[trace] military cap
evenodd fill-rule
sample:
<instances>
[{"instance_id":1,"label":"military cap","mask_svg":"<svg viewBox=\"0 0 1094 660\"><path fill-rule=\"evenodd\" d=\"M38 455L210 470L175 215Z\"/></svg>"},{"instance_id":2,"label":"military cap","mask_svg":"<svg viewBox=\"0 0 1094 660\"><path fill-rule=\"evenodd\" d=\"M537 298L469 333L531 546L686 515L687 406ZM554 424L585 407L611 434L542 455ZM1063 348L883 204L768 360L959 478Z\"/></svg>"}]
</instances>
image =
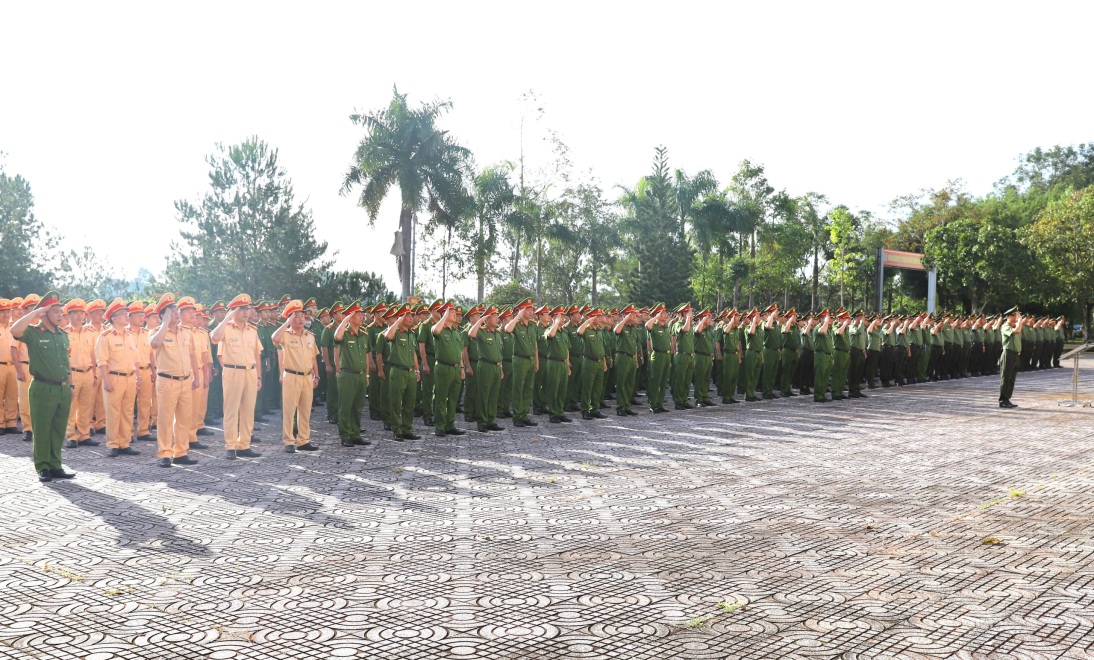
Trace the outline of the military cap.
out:
<instances>
[{"instance_id":1,"label":"military cap","mask_svg":"<svg viewBox=\"0 0 1094 660\"><path fill-rule=\"evenodd\" d=\"M771 305L764 310L763 310L762 314L768 314L773 311L777 311L778 309L778 305L776 304L771 304Z\"/></svg>"},{"instance_id":2,"label":"military cap","mask_svg":"<svg viewBox=\"0 0 1094 660\"><path fill-rule=\"evenodd\" d=\"M550 313L551 308L546 305L543 305L538 308L534 310L534 314L538 315Z\"/></svg>"},{"instance_id":3,"label":"military cap","mask_svg":"<svg viewBox=\"0 0 1094 660\"><path fill-rule=\"evenodd\" d=\"M72 311L85 311L86 307L86 303L83 299L75 298L65 303L63 307L63 311L66 315ZM10 303L10 301L0 301L0 310L8 308L1 305L5 302Z\"/></svg>"},{"instance_id":4,"label":"military cap","mask_svg":"<svg viewBox=\"0 0 1094 660\"><path fill-rule=\"evenodd\" d=\"M1004 313L1005 316L1009 316L1016 313L1019 313L1019 308L1018 306L1014 306L1008 310Z\"/></svg>"},{"instance_id":5,"label":"military cap","mask_svg":"<svg viewBox=\"0 0 1094 660\"><path fill-rule=\"evenodd\" d=\"M596 308L588 310L587 317L591 318L593 317L602 316L603 314L600 309Z\"/></svg>"},{"instance_id":6,"label":"military cap","mask_svg":"<svg viewBox=\"0 0 1094 660\"><path fill-rule=\"evenodd\" d=\"M819 312L817 316L818 318L826 316L831 317L832 313L827 309L825 309L820 312Z\"/></svg>"},{"instance_id":7,"label":"military cap","mask_svg":"<svg viewBox=\"0 0 1094 660\"><path fill-rule=\"evenodd\" d=\"M11 300L4 298L0 298L0 311L7 311L13 308Z\"/></svg>"},{"instance_id":8,"label":"military cap","mask_svg":"<svg viewBox=\"0 0 1094 660\"><path fill-rule=\"evenodd\" d=\"M651 314L658 314L663 311L666 311L666 307L664 303L659 302L654 304L651 308Z\"/></svg>"},{"instance_id":9,"label":"military cap","mask_svg":"<svg viewBox=\"0 0 1094 660\"><path fill-rule=\"evenodd\" d=\"M505 319L513 316L514 312L511 307L505 306L500 312L499 319Z\"/></svg>"},{"instance_id":10,"label":"military cap","mask_svg":"<svg viewBox=\"0 0 1094 660\"><path fill-rule=\"evenodd\" d=\"M498 314L499 312L498 307L491 305L482 310L482 316L488 316L494 314Z\"/></svg>"},{"instance_id":11,"label":"military cap","mask_svg":"<svg viewBox=\"0 0 1094 660\"><path fill-rule=\"evenodd\" d=\"M52 305L61 305L60 294L56 291L50 291L40 298L34 294L29 295L24 301L24 307L27 307L27 300L37 299L35 302L35 309L51 307Z\"/></svg>"},{"instance_id":12,"label":"military cap","mask_svg":"<svg viewBox=\"0 0 1094 660\"><path fill-rule=\"evenodd\" d=\"M146 306L144 311L146 317L150 315L154 315L158 316L159 314L155 303L151 303Z\"/></svg>"},{"instance_id":13,"label":"military cap","mask_svg":"<svg viewBox=\"0 0 1094 660\"><path fill-rule=\"evenodd\" d=\"M252 305L252 299L248 294L242 293L233 298L226 307L230 310Z\"/></svg>"},{"instance_id":14,"label":"military cap","mask_svg":"<svg viewBox=\"0 0 1094 660\"><path fill-rule=\"evenodd\" d=\"M225 302L222 300L216 300L210 308L210 312L215 312L227 309Z\"/></svg>"},{"instance_id":15,"label":"military cap","mask_svg":"<svg viewBox=\"0 0 1094 660\"><path fill-rule=\"evenodd\" d=\"M534 308L534 301L530 298L526 298L515 305L515 309L519 311L527 308Z\"/></svg>"},{"instance_id":16,"label":"military cap","mask_svg":"<svg viewBox=\"0 0 1094 660\"><path fill-rule=\"evenodd\" d=\"M565 306L558 306L550 311L550 315L553 316L566 313L567 309Z\"/></svg>"},{"instance_id":17,"label":"military cap","mask_svg":"<svg viewBox=\"0 0 1094 660\"><path fill-rule=\"evenodd\" d=\"M364 311L360 300L354 300L343 310L345 315L348 316L354 314L354 313Z\"/></svg>"},{"instance_id":18,"label":"military cap","mask_svg":"<svg viewBox=\"0 0 1094 660\"><path fill-rule=\"evenodd\" d=\"M617 315L620 313L618 309L617 308L613 308L610 312L611 315Z\"/></svg>"},{"instance_id":19,"label":"military cap","mask_svg":"<svg viewBox=\"0 0 1094 660\"><path fill-rule=\"evenodd\" d=\"M691 310L690 303L683 303L673 310L674 313L681 314Z\"/></svg>"},{"instance_id":20,"label":"military cap","mask_svg":"<svg viewBox=\"0 0 1094 660\"><path fill-rule=\"evenodd\" d=\"M312 307L318 308L318 304L316 298L310 297L302 303L305 308Z\"/></svg>"},{"instance_id":21,"label":"military cap","mask_svg":"<svg viewBox=\"0 0 1094 660\"><path fill-rule=\"evenodd\" d=\"M106 302L101 299L96 299L89 302L86 307L86 311L89 313L95 311L106 310Z\"/></svg>"},{"instance_id":22,"label":"military cap","mask_svg":"<svg viewBox=\"0 0 1094 660\"><path fill-rule=\"evenodd\" d=\"M120 298L116 298L106 307L105 318L109 319L119 312L127 312L127 304Z\"/></svg>"},{"instance_id":23,"label":"military cap","mask_svg":"<svg viewBox=\"0 0 1094 660\"><path fill-rule=\"evenodd\" d=\"M134 301L129 304L127 308L128 312L132 314L135 313L145 313L145 304L141 301Z\"/></svg>"},{"instance_id":24,"label":"military cap","mask_svg":"<svg viewBox=\"0 0 1094 660\"><path fill-rule=\"evenodd\" d=\"M25 298L20 297L16 297L11 300L11 308L14 309L21 308Z\"/></svg>"},{"instance_id":25,"label":"military cap","mask_svg":"<svg viewBox=\"0 0 1094 660\"><path fill-rule=\"evenodd\" d=\"M441 299L435 299L428 307L429 311L434 311L438 310L446 303Z\"/></svg>"},{"instance_id":26,"label":"military cap","mask_svg":"<svg viewBox=\"0 0 1094 660\"><path fill-rule=\"evenodd\" d=\"M797 314L796 309L792 308L791 308L784 313L786 317L796 316Z\"/></svg>"},{"instance_id":27,"label":"military cap","mask_svg":"<svg viewBox=\"0 0 1094 660\"><path fill-rule=\"evenodd\" d=\"M636 313L636 310L633 305L628 305L617 313L625 314L629 314Z\"/></svg>"},{"instance_id":28,"label":"military cap","mask_svg":"<svg viewBox=\"0 0 1094 660\"><path fill-rule=\"evenodd\" d=\"M703 310L699 312L695 317L700 319L706 317L710 317L712 312L708 309L703 309Z\"/></svg>"},{"instance_id":29,"label":"military cap","mask_svg":"<svg viewBox=\"0 0 1094 660\"><path fill-rule=\"evenodd\" d=\"M860 308L853 313L853 316L865 316L865 312L864 310Z\"/></svg>"},{"instance_id":30,"label":"military cap","mask_svg":"<svg viewBox=\"0 0 1094 660\"><path fill-rule=\"evenodd\" d=\"M197 305L193 298L189 296L183 296L177 300L176 305L179 310L187 308L193 308L197 312Z\"/></svg>"},{"instance_id":31,"label":"military cap","mask_svg":"<svg viewBox=\"0 0 1094 660\"><path fill-rule=\"evenodd\" d=\"M586 314L593 308L589 305L587 304L583 306L582 307L580 311L581 314Z\"/></svg>"},{"instance_id":32,"label":"military cap","mask_svg":"<svg viewBox=\"0 0 1094 660\"><path fill-rule=\"evenodd\" d=\"M291 301L291 297L288 294L284 294L277 304L277 306L284 305Z\"/></svg>"},{"instance_id":33,"label":"military cap","mask_svg":"<svg viewBox=\"0 0 1094 660\"><path fill-rule=\"evenodd\" d=\"M287 319L292 316L296 312L302 312L304 307L303 301L298 300L290 300L286 305L282 315L283 318Z\"/></svg>"}]
</instances>

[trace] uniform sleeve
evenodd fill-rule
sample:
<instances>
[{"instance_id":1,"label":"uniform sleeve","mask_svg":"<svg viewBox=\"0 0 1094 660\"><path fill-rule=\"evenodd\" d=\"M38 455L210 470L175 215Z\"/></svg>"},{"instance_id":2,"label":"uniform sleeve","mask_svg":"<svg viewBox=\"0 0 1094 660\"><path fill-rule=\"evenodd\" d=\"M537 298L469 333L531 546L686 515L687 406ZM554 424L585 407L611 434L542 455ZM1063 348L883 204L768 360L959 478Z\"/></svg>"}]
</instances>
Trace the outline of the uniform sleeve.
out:
<instances>
[{"instance_id":1,"label":"uniform sleeve","mask_svg":"<svg viewBox=\"0 0 1094 660\"><path fill-rule=\"evenodd\" d=\"M108 343L105 339L105 333L99 336L96 341L95 344L94 356L96 365L100 367L109 365L109 352Z\"/></svg>"}]
</instances>

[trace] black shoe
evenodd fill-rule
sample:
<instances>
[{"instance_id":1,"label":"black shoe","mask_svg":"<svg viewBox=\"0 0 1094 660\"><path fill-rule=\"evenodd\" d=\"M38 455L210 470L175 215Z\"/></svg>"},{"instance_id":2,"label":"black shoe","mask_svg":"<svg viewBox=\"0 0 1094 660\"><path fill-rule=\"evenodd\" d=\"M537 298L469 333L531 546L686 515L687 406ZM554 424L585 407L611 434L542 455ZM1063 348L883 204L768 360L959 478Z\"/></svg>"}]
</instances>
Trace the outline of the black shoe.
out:
<instances>
[{"instance_id":1,"label":"black shoe","mask_svg":"<svg viewBox=\"0 0 1094 660\"><path fill-rule=\"evenodd\" d=\"M204 426L196 431L196 435L201 436L210 436L214 435L214 432Z\"/></svg>"},{"instance_id":2,"label":"black shoe","mask_svg":"<svg viewBox=\"0 0 1094 660\"><path fill-rule=\"evenodd\" d=\"M564 412L579 412L579 409L573 406L564 406Z\"/></svg>"},{"instance_id":3,"label":"black shoe","mask_svg":"<svg viewBox=\"0 0 1094 660\"><path fill-rule=\"evenodd\" d=\"M52 478L50 470L43 470L38 473L38 478L40 482L51 482Z\"/></svg>"},{"instance_id":4,"label":"black shoe","mask_svg":"<svg viewBox=\"0 0 1094 660\"><path fill-rule=\"evenodd\" d=\"M794 392L792 390L790 391L782 393L784 397L790 397L799 396L799 394Z\"/></svg>"},{"instance_id":5,"label":"black shoe","mask_svg":"<svg viewBox=\"0 0 1094 660\"><path fill-rule=\"evenodd\" d=\"M197 460L189 457L188 455L184 455L173 459L172 463L178 465L194 465L199 464Z\"/></svg>"},{"instance_id":6,"label":"black shoe","mask_svg":"<svg viewBox=\"0 0 1094 660\"><path fill-rule=\"evenodd\" d=\"M113 458L119 456L121 453L120 449L115 448L108 450L107 457Z\"/></svg>"},{"instance_id":7,"label":"black shoe","mask_svg":"<svg viewBox=\"0 0 1094 660\"><path fill-rule=\"evenodd\" d=\"M863 394L861 391L857 393L857 398L868 398L867 395Z\"/></svg>"},{"instance_id":8,"label":"black shoe","mask_svg":"<svg viewBox=\"0 0 1094 660\"><path fill-rule=\"evenodd\" d=\"M52 469L49 471L51 477L55 479L72 479L77 475L74 473L69 473L61 469Z\"/></svg>"},{"instance_id":9,"label":"black shoe","mask_svg":"<svg viewBox=\"0 0 1094 660\"><path fill-rule=\"evenodd\" d=\"M564 415L558 418L563 423L572 423L573 419L568 417Z\"/></svg>"},{"instance_id":10,"label":"black shoe","mask_svg":"<svg viewBox=\"0 0 1094 660\"><path fill-rule=\"evenodd\" d=\"M549 418L549 422L554 424L558 424L562 421L560 417L554 416L553 416Z\"/></svg>"},{"instance_id":11,"label":"black shoe","mask_svg":"<svg viewBox=\"0 0 1094 660\"><path fill-rule=\"evenodd\" d=\"M249 448L244 450L237 450L236 454L240 457L251 458L258 458L263 455L259 452Z\"/></svg>"},{"instance_id":12,"label":"black shoe","mask_svg":"<svg viewBox=\"0 0 1094 660\"><path fill-rule=\"evenodd\" d=\"M261 438L256 436L252 436L251 441L251 443L260 443L262 442Z\"/></svg>"},{"instance_id":13,"label":"black shoe","mask_svg":"<svg viewBox=\"0 0 1094 660\"><path fill-rule=\"evenodd\" d=\"M237 451L233 450L227 450L226 453L226 457L225 455L226 460L236 460L237 458Z\"/></svg>"},{"instance_id":14,"label":"black shoe","mask_svg":"<svg viewBox=\"0 0 1094 660\"><path fill-rule=\"evenodd\" d=\"M491 431L502 431L505 429L496 423L491 423L487 428Z\"/></svg>"},{"instance_id":15,"label":"black shoe","mask_svg":"<svg viewBox=\"0 0 1094 660\"><path fill-rule=\"evenodd\" d=\"M624 417L629 416L626 410L617 410L617 416Z\"/></svg>"},{"instance_id":16,"label":"black shoe","mask_svg":"<svg viewBox=\"0 0 1094 660\"><path fill-rule=\"evenodd\" d=\"M533 420L529 419L530 420L525 420L525 426L530 427L535 427L539 425L539 423Z\"/></svg>"},{"instance_id":17,"label":"black shoe","mask_svg":"<svg viewBox=\"0 0 1094 660\"><path fill-rule=\"evenodd\" d=\"M421 439L421 436L413 433L402 434L402 439L412 441Z\"/></svg>"},{"instance_id":18,"label":"black shoe","mask_svg":"<svg viewBox=\"0 0 1094 660\"><path fill-rule=\"evenodd\" d=\"M172 465L172 459L168 458L163 458L158 460L158 466L162 468L170 468Z\"/></svg>"},{"instance_id":19,"label":"black shoe","mask_svg":"<svg viewBox=\"0 0 1094 660\"><path fill-rule=\"evenodd\" d=\"M319 451L319 447L309 442L303 445L296 447L296 451L310 452Z\"/></svg>"},{"instance_id":20,"label":"black shoe","mask_svg":"<svg viewBox=\"0 0 1094 660\"><path fill-rule=\"evenodd\" d=\"M80 445L79 444L76 440L69 440L64 443L65 448L76 448Z\"/></svg>"},{"instance_id":21,"label":"black shoe","mask_svg":"<svg viewBox=\"0 0 1094 660\"><path fill-rule=\"evenodd\" d=\"M355 446L367 446L371 445L371 441L365 440L361 438L353 438L348 441Z\"/></svg>"},{"instance_id":22,"label":"black shoe","mask_svg":"<svg viewBox=\"0 0 1094 660\"><path fill-rule=\"evenodd\" d=\"M684 409L691 409L695 407L695 406L687 402L686 402L682 405L686 408Z\"/></svg>"},{"instance_id":23,"label":"black shoe","mask_svg":"<svg viewBox=\"0 0 1094 660\"><path fill-rule=\"evenodd\" d=\"M435 430L434 435L437 437L446 437L447 433L445 431L441 430Z\"/></svg>"},{"instance_id":24,"label":"black shoe","mask_svg":"<svg viewBox=\"0 0 1094 660\"><path fill-rule=\"evenodd\" d=\"M141 452L130 447L126 447L119 450L119 454L124 455L140 455Z\"/></svg>"},{"instance_id":25,"label":"black shoe","mask_svg":"<svg viewBox=\"0 0 1094 660\"><path fill-rule=\"evenodd\" d=\"M22 440L25 442L31 442L32 440L32 432L30 431L24 431L23 434Z\"/></svg>"},{"instance_id":26,"label":"black shoe","mask_svg":"<svg viewBox=\"0 0 1094 660\"><path fill-rule=\"evenodd\" d=\"M474 422L475 420L473 416L469 415L464 415L465 422Z\"/></svg>"},{"instance_id":27,"label":"black shoe","mask_svg":"<svg viewBox=\"0 0 1094 660\"><path fill-rule=\"evenodd\" d=\"M765 400L770 400L778 398L772 394L768 394L766 393L761 396Z\"/></svg>"},{"instance_id":28,"label":"black shoe","mask_svg":"<svg viewBox=\"0 0 1094 660\"><path fill-rule=\"evenodd\" d=\"M208 449L210 445L207 445L199 441L194 441L196 442L189 443L189 448L194 449ZM254 439L251 440L254 442Z\"/></svg>"},{"instance_id":29,"label":"black shoe","mask_svg":"<svg viewBox=\"0 0 1094 660\"><path fill-rule=\"evenodd\" d=\"M611 407L606 403L602 402L599 407L599 409L608 409Z\"/></svg>"},{"instance_id":30,"label":"black shoe","mask_svg":"<svg viewBox=\"0 0 1094 660\"><path fill-rule=\"evenodd\" d=\"M503 418L512 418L514 414L510 411L503 411L497 415L500 417Z\"/></svg>"},{"instance_id":31,"label":"black shoe","mask_svg":"<svg viewBox=\"0 0 1094 660\"><path fill-rule=\"evenodd\" d=\"M810 395L812 394L812 390L810 388L806 387L802 387L801 389L800 387L800 394L803 395Z\"/></svg>"},{"instance_id":32,"label":"black shoe","mask_svg":"<svg viewBox=\"0 0 1094 660\"><path fill-rule=\"evenodd\" d=\"M384 423L383 426L383 430L387 431L391 431L392 429L390 425L386 423Z\"/></svg>"},{"instance_id":33,"label":"black shoe","mask_svg":"<svg viewBox=\"0 0 1094 660\"><path fill-rule=\"evenodd\" d=\"M593 419L593 417L590 413L582 412L582 419L585 420L589 420Z\"/></svg>"},{"instance_id":34,"label":"black shoe","mask_svg":"<svg viewBox=\"0 0 1094 660\"><path fill-rule=\"evenodd\" d=\"M629 416L637 416L638 414L636 411L629 409L625 413Z\"/></svg>"},{"instance_id":35,"label":"black shoe","mask_svg":"<svg viewBox=\"0 0 1094 660\"><path fill-rule=\"evenodd\" d=\"M400 434L395 434L393 437L393 441L398 442L402 442L406 439Z\"/></svg>"},{"instance_id":36,"label":"black shoe","mask_svg":"<svg viewBox=\"0 0 1094 660\"><path fill-rule=\"evenodd\" d=\"M527 422L523 420L515 420L513 423L514 428L521 428L526 426Z\"/></svg>"},{"instance_id":37,"label":"black shoe","mask_svg":"<svg viewBox=\"0 0 1094 660\"><path fill-rule=\"evenodd\" d=\"M479 425L476 427L476 431L480 433L486 434L490 432L490 429L486 426Z\"/></svg>"},{"instance_id":38,"label":"black shoe","mask_svg":"<svg viewBox=\"0 0 1094 660\"><path fill-rule=\"evenodd\" d=\"M593 418L598 419L607 419L607 416L602 413L598 411L592 414Z\"/></svg>"},{"instance_id":39,"label":"black shoe","mask_svg":"<svg viewBox=\"0 0 1094 660\"><path fill-rule=\"evenodd\" d=\"M147 435L138 435L136 438L137 441L155 441L155 439L149 434L145 434Z\"/></svg>"},{"instance_id":40,"label":"black shoe","mask_svg":"<svg viewBox=\"0 0 1094 660\"><path fill-rule=\"evenodd\" d=\"M686 404L676 403L675 406L675 410L686 410L687 408Z\"/></svg>"},{"instance_id":41,"label":"black shoe","mask_svg":"<svg viewBox=\"0 0 1094 660\"><path fill-rule=\"evenodd\" d=\"M103 428L97 429L93 432L96 434L104 435L106 434L105 427Z\"/></svg>"},{"instance_id":42,"label":"black shoe","mask_svg":"<svg viewBox=\"0 0 1094 660\"><path fill-rule=\"evenodd\" d=\"M841 396L833 396L832 399L833 401L842 400L846 399L847 397L843 395L839 395Z\"/></svg>"},{"instance_id":43,"label":"black shoe","mask_svg":"<svg viewBox=\"0 0 1094 660\"><path fill-rule=\"evenodd\" d=\"M459 428L455 428L445 431L449 435L460 436L464 435L468 432Z\"/></svg>"},{"instance_id":44,"label":"black shoe","mask_svg":"<svg viewBox=\"0 0 1094 660\"><path fill-rule=\"evenodd\" d=\"M342 447L352 448L353 447L358 446L351 440L342 440L340 443Z\"/></svg>"},{"instance_id":45,"label":"black shoe","mask_svg":"<svg viewBox=\"0 0 1094 660\"><path fill-rule=\"evenodd\" d=\"M157 425L155 424L151 424L150 429L150 430L155 431L157 430Z\"/></svg>"},{"instance_id":46,"label":"black shoe","mask_svg":"<svg viewBox=\"0 0 1094 660\"><path fill-rule=\"evenodd\" d=\"M296 447L293 445L285 445L283 451L286 453L296 453Z\"/></svg>"}]
</instances>

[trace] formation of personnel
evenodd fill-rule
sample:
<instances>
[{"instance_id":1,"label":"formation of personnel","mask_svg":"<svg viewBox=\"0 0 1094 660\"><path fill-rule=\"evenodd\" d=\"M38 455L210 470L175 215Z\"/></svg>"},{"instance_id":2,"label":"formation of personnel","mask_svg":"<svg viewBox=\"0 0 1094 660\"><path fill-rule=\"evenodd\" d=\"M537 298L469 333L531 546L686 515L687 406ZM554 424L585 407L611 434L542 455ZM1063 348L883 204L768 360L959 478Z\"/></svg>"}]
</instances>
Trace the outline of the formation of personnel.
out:
<instances>
[{"instance_id":1,"label":"formation of personnel","mask_svg":"<svg viewBox=\"0 0 1094 660\"><path fill-rule=\"evenodd\" d=\"M252 446L256 418L280 409L284 452L319 450L311 440L311 407L326 402L328 423L336 424L343 447L368 446L361 426L365 408L397 441L416 440L413 421L419 415L438 437L467 433L456 425L459 412L482 433L504 430L497 420L511 417L514 428L538 426L533 415L547 415L551 423L571 423L568 413L580 413L584 420L603 419L614 398L617 416L637 415L638 393L645 390L649 411L664 414L667 392L677 410L716 405L711 390L726 404L811 394L817 402L867 397L862 390L1001 373L999 406L1010 409L1016 371L1058 367L1064 341L1064 318L1025 318L1015 308L1002 315L904 314L881 315L843 309L798 315L794 309L695 311L691 306L607 309L584 306L535 306L530 298L510 307L476 305L466 309L440 299L429 305L341 303L320 310L315 300L253 301L246 293L205 307L191 297L166 294L156 303L62 300L54 293L0 300L0 345L10 346L10 361L0 361L3 433L23 432L23 439L34 442L35 467L41 481L72 476L60 467L60 449L100 444L91 436L105 434L109 457L141 455L132 441L157 441L157 463L162 467L194 464L190 449L209 449L197 437L213 433L204 424L223 416L226 459L262 457Z\"/></svg>"}]
</instances>

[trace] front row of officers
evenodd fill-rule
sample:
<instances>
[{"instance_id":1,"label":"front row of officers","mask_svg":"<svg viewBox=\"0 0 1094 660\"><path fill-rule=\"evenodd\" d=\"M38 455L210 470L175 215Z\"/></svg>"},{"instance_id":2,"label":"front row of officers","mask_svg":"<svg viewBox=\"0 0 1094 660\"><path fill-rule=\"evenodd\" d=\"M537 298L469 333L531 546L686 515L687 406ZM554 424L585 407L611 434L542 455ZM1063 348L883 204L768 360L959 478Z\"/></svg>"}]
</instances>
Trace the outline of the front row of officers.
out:
<instances>
[{"instance_id":1,"label":"front row of officers","mask_svg":"<svg viewBox=\"0 0 1094 660\"><path fill-rule=\"evenodd\" d=\"M460 409L481 433L502 430L496 419L511 416L515 427L537 426L531 414L548 414L552 423L572 422L566 413L580 411L584 419L603 418L604 399L614 396L618 416L636 415L637 391L646 389L651 412L665 412L666 388L678 410L699 406L712 406L711 383L725 403L812 394L816 402L865 397L861 388L885 387L1002 372L999 404L1009 409L1016 370L1058 367L1063 345L1063 319L1023 319L1015 308L1000 316L871 315L843 310L798 316L794 310L697 312L685 303L670 313L664 305L608 311L586 307L535 307L530 298L510 308L481 305L465 310L439 300L428 306L335 304L328 311L285 297L279 307L283 323L267 335L276 352L276 371L270 376L251 298L243 293L226 305L212 330L205 328L194 299L166 294L153 306L116 300L100 309L77 300L64 303L53 293L0 303L0 346L11 344L11 363L0 361L6 432L15 431L15 398L26 433L32 436L35 467L41 481L72 476L61 468L60 449L67 434L70 445L91 444L91 421L103 419L110 457L140 454L129 445L133 437L150 440L150 428L156 427L159 466L192 465L189 448L207 448L198 441L212 386L222 407L227 459L260 457L251 447L256 405L265 377L279 389L284 451L313 451L310 416L315 389L323 382L329 421L337 424L342 446L367 445L360 426L364 408L400 441L419 439L412 431L413 416L420 413L438 436L465 434L455 423Z\"/></svg>"}]
</instances>

